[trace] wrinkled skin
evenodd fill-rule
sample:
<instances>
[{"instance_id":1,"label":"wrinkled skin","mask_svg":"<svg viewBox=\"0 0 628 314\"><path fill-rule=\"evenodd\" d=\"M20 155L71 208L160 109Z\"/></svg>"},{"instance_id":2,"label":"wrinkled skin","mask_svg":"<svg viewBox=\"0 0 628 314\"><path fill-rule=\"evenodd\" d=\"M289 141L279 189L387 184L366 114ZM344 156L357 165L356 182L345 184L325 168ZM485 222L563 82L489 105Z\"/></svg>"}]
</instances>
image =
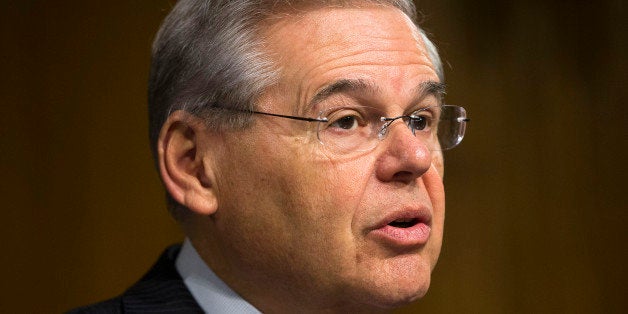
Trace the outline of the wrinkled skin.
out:
<instances>
[{"instance_id":1,"label":"wrinkled skin","mask_svg":"<svg viewBox=\"0 0 628 314\"><path fill-rule=\"evenodd\" d=\"M253 125L246 130L226 133L217 141L210 133L198 134L198 141L213 141L214 145L199 146L198 151L216 197L217 210L200 223L207 232L192 238L194 245L211 268L228 284L254 306L265 312L283 312L293 310L351 312L389 309L421 298L428 290L431 272L436 264L441 247L445 209L442 153L431 151L401 123L393 123L387 135L374 150L349 156L333 154L317 141L313 123L255 115ZM322 9L279 19L266 30L266 49L281 69L281 81L259 99L258 109L268 112L316 117L318 108L309 108L308 104L317 92L332 83L344 79L361 80L373 88L366 90L350 90L331 95L327 101L354 101L380 107L389 117L401 115L417 104L417 87L426 82L439 80L414 26L401 12L392 7L370 7ZM429 237L425 243L407 245L378 237L372 232L390 214L398 211L419 208L429 212ZM435 99L420 99L429 104Z\"/></svg>"}]
</instances>

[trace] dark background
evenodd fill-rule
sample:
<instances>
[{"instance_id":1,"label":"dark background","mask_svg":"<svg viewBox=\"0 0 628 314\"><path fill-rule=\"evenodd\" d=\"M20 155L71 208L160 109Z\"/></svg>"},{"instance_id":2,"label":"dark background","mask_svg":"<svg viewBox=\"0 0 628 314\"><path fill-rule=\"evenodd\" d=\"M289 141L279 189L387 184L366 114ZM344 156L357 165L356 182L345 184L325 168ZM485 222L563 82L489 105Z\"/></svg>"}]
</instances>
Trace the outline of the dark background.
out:
<instances>
[{"instance_id":1,"label":"dark background","mask_svg":"<svg viewBox=\"0 0 628 314\"><path fill-rule=\"evenodd\" d=\"M427 297L407 312L452 313L626 313L627 276L625 259L627 250L626 153L628 58L628 18L624 1L456 0L417 1L419 10L425 13L422 26L433 34L446 64L449 103L465 106L472 120L464 144L446 154L447 221L443 252ZM0 228L2 283L0 313L35 313L58 312L119 294L146 271L166 245L182 240L182 234L165 209L163 191L152 165L147 139L146 86L151 41L162 19L175 0L85 1L21 1L0 1L1 47L1 113L0 190L5 204Z\"/></svg>"}]
</instances>

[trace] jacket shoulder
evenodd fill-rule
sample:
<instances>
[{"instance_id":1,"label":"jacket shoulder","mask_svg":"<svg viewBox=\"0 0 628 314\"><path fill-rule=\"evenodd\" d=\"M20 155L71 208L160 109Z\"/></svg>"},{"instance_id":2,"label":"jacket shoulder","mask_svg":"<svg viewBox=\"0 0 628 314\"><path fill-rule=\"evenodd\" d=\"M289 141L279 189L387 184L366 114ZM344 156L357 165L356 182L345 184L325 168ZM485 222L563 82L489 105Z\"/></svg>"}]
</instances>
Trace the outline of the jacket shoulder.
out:
<instances>
[{"instance_id":1,"label":"jacket shoulder","mask_svg":"<svg viewBox=\"0 0 628 314\"><path fill-rule=\"evenodd\" d=\"M181 247L180 245L175 245L166 249L152 268L135 284L120 296L109 300L75 309L68 312L72 314L77 313L83 314L114 313L154 313L158 312L163 314L168 313L204 313L185 285L175 266L175 262Z\"/></svg>"}]
</instances>

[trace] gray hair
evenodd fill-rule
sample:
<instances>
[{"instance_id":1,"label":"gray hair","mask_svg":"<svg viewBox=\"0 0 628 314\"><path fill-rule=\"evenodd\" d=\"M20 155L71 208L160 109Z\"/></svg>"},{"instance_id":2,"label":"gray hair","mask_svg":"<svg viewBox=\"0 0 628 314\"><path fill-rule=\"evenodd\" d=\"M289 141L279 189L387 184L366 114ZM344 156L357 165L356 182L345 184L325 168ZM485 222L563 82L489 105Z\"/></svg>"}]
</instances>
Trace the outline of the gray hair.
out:
<instances>
[{"instance_id":1,"label":"gray hair","mask_svg":"<svg viewBox=\"0 0 628 314\"><path fill-rule=\"evenodd\" d=\"M273 64L261 49L262 39L258 35L262 22L278 15L294 13L313 7L330 6L344 6L356 3L371 3L399 8L416 25L416 10L412 0L179 0L161 26L152 47L152 57L148 88L149 134L153 156L157 161L157 142L161 127L171 113L177 110L184 110L203 117L211 129L220 130L247 127L250 117L223 109L254 110L255 100L269 87L275 84L279 77L278 66ZM418 29L440 80L444 81L442 66L436 47L422 30Z\"/></svg>"}]
</instances>

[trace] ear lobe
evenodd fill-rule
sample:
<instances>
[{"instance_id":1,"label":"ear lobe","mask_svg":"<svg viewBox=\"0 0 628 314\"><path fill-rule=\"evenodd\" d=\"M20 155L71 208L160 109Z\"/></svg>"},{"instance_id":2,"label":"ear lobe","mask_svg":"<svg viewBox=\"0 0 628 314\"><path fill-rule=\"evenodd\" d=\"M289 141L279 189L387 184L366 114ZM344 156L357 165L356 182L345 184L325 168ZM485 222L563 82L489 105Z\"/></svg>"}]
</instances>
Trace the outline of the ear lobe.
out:
<instances>
[{"instance_id":1,"label":"ear lobe","mask_svg":"<svg viewBox=\"0 0 628 314\"><path fill-rule=\"evenodd\" d=\"M195 213L203 215L211 215L218 209L213 177L213 170L206 166L204 159L211 158L211 152L201 148L209 146L200 142L211 140L201 119L181 110L172 113L162 127L158 140L158 153L160 174L166 188L172 198Z\"/></svg>"}]
</instances>

